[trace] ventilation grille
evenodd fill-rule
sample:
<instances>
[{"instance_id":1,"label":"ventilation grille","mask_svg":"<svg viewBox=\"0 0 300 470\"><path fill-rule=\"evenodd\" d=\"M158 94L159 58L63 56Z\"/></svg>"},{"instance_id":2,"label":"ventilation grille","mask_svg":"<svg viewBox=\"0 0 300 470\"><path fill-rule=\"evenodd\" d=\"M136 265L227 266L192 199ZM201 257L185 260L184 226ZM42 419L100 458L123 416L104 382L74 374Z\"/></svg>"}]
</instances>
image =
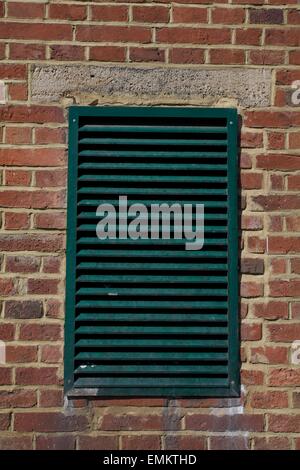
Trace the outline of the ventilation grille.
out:
<instances>
[{"instance_id":1,"label":"ventilation grille","mask_svg":"<svg viewBox=\"0 0 300 470\"><path fill-rule=\"evenodd\" d=\"M76 155L70 155L72 161L77 160L77 178L70 183L72 187L76 186L76 216L76 234L69 234L70 245L74 246L70 290L74 293L73 312L66 312L73 317L72 346L73 387L81 389L97 389L97 395L145 395L154 396L223 395L232 391L231 353L236 345L230 345L230 323L229 304L236 305L236 298L232 303L229 271L230 245L236 242L230 239L229 215L232 209L236 217L236 200L230 198L229 167L229 145L235 146L236 116L234 110L206 110L169 108L159 109L125 108L96 108L91 116L86 108L74 108L76 135L71 134ZM205 204L205 243L200 251L186 251L185 246L186 240L171 239L167 240L99 240L96 235L96 209L99 204L107 202L117 207L119 195L127 196L128 204L143 203L148 207L154 203ZM234 260L231 268L236 271Z\"/></svg>"}]
</instances>

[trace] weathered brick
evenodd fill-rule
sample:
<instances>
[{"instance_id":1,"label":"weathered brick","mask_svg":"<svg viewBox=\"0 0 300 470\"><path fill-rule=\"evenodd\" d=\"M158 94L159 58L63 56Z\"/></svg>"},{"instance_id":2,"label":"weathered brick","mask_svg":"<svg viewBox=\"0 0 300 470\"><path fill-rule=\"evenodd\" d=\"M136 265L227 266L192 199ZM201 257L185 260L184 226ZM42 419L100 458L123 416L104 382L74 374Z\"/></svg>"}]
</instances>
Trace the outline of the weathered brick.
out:
<instances>
[{"instance_id":1,"label":"weathered brick","mask_svg":"<svg viewBox=\"0 0 300 470\"><path fill-rule=\"evenodd\" d=\"M35 323L29 324L21 325L20 330L20 339L22 340L39 342L40 341L54 341L61 340L62 336L62 331L60 325L47 323L41 324L33 324Z\"/></svg>"},{"instance_id":2,"label":"weathered brick","mask_svg":"<svg viewBox=\"0 0 300 470\"><path fill-rule=\"evenodd\" d=\"M59 436L39 435L36 438L36 450L75 450L75 435L68 435L64 434Z\"/></svg>"},{"instance_id":3,"label":"weathered brick","mask_svg":"<svg viewBox=\"0 0 300 470\"><path fill-rule=\"evenodd\" d=\"M53 367L16 367L16 376L15 380L17 385L48 385L57 384L58 380L57 375L57 369Z\"/></svg>"},{"instance_id":4,"label":"weathered brick","mask_svg":"<svg viewBox=\"0 0 300 470\"><path fill-rule=\"evenodd\" d=\"M288 347L277 346L273 347L274 346L264 346L260 347L252 347L251 350L250 363L275 364L283 364L287 363L288 357Z\"/></svg>"},{"instance_id":5,"label":"weathered brick","mask_svg":"<svg viewBox=\"0 0 300 470\"><path fill-rule=\"evenodd\" d=\"M37 395L36 390L0 390L0 408L30 408L34 407L37 403ZM0 450L1 448L1 442L0 444Z\"/></svg>"},{"instance_id":6,"label":"weathered brick","mask_svg":"<svg viewBox=\"0 0 300 470\"><path fill-rule=\"evenodd\" d=\"M100 435L94 436L84 435L80 435L78 442L78 448L81 450L105 450L109 449L116 450L118 449L118 440L117 436L109 435ZM136 437L139 439L139 436ZM128 449L130 450L130 446ZM126 445L125 448L126 450Z\"/></svg>"},{"instance_id":7,"label":"weathered brick","mask_svg":"<svg viewBox=\"0 0 300 470\"><path fill-rule=\"evenodd\" d=\"M20 432L53 432L61 432L84 431L88 428L88 421L87 416L66 414L55 412L34 412L20 413L16 412L15 415L14 430Z\"/></svg>"},{"instance_id":8,"label":"weathered brick","mask_svg":"<svg viewBox=\"0 0 300 470\"><path fill-rule=\"evenodd\" d=\"M15 256L11 255L13 256L7 256L6 259L6 268L8 272L13 272L18 273L16 272L25 273L38 272L40 267L40 260L38 257L26 256Z\"/></svg>"},{"instance_id":9,"label":"weathered brick","mask_svg":"<svg viewBox=\"0 0 300 470\"><path fill-rule=\"evenodd\" d=\"M5 303L5 308L4 312L5 318L24 319L37 318L41 318L43 315L43 306L41 301L37 300L22 300L18 301L14 300L7 300Z\"/></svg>"}]
</instances>

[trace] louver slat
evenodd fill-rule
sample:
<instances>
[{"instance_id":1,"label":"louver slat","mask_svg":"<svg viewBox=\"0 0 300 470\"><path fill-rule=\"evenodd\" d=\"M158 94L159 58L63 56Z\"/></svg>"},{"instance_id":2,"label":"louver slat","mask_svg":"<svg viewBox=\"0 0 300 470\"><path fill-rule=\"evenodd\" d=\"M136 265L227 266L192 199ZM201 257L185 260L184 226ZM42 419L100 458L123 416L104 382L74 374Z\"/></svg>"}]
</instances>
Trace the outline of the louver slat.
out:
<instances>
[{"instance_id":1,"label":"louver slat","mask_svg":"<svg viewBox=\"0 0 300 470\"><path fill-rule=\"evenodd\" d=\"M237 396L239 392L237 298L237 209L236 142L237 117L234 109L158 108L90 108L72 107L70 113L70 133L68 207L66 353L65 375L67 392L72 395L125 396ZM100 203L114 204L118 216L118 196L127 196L127 204L143 203L149 210L152 204L204 204L205 222L204 247L200 250L185 250L186 239L116 239L100 240L96 235L96 225L100 219L95 212ZM193 214L193 229L197 220ZM127 228L121 224L116 230Z\"/></svg>"}]
</instances>

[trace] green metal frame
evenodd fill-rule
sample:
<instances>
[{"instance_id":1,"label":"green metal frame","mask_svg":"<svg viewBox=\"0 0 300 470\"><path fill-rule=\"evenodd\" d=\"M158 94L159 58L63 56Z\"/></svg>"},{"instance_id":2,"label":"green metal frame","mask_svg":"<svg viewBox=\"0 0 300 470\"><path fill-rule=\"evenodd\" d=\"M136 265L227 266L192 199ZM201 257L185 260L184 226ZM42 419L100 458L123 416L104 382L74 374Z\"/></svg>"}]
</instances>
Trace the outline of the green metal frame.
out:
<instances>
[{"instance_id":1,"label":"green metal frame","mask_svg":"<svg viewBox=\"0 0 300 470\"><path fill-rule=\"evenodd\" d=\"M75 278L76 256L76 225L77 203L78 151L78 125L80 117L116 116L121 117L163 117L167 118L182 117L227 118L228 132L228 208L228 297L229 307L228 311L229 325L229 387L209 388L202 387L184 390L179 396L215 397L219 396L228 397L237 397L240 393L239 323L238 306L239 291L238 276L238 180L237 176L238 154L237 140L238 118L236 109L226 108L140 107L125 106L121 107L91 107L71 106L69 112L69 145L68 168L68 205L67 228L67 254L66 299L65 340L65 392L70 396L98 396L98 389L74 389L74 349L75 327ZM142 394L133 389L126 390L126 396L167 396L159 387L155 389L145 389ZM115 389L106 396L125 396Z\"/></svg>"}]
</instances>

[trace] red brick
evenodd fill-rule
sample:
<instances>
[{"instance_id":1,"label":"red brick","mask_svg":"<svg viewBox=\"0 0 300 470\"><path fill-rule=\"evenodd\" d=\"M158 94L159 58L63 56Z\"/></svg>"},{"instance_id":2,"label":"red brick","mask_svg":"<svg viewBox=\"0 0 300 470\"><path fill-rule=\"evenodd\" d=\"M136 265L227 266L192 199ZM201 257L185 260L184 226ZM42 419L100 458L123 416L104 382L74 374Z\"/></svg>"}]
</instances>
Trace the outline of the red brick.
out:
<instances>
[{"instance_id":1,"label":"red brick","mask_svg":"<svg viewBox=\"0 0 300 470\"><path fill-rule=\"evenodd\" d=\"M28 149L22 149L18 148L14 149L6 149L2 148L0 151L0 161L1 165L18 166L63 166L65 163L65 151L62 149L49 149L51 148L43 149L38 148Z\"/></svg>"},{"instance_id":2,"label":"red brick","mask_svg":"<svg viewBox=\"0 0 300 470\"><path fill-rule=\"evenodd\" d=\"M62 362L62 351L60 346L52 345L42 345L41 348L41 362L46 363L53 364Z\"/></svg>"},{"instance_id":3,"label":"red brick","mask_svg":"<svg viewBox=\"0 0 300 470\"><path fill-rule=\"evenodd\" d=\"M291 10L287 12L288 24L290 24L299 25L300 21L300 14L299 10Z\"/></svg>"},{"instance_id":4,"label":"red brick","mask_svg":"<svg viewBox=\"0 0 300 470\"><path fill-rule=\"evenodd\" d=\"M28 95L28 93L27 84L21 83L12 83L8 84L8 95L10 100L13 101L27 101Z\"/></svg>"},{"instance_id":5,"label":"red brick","mask_svg":"<svg viewBox=\"0 0 300 470\"><path fill-rule=\"evenodd\" d=\"M242 341L257 341L262 339L262 325L260 324L251 324L243 323L241 326L241 337Z\"/></svg>"},{"instance_id":6,"label":"red brick","mask_svg":"<svg viewBox=\"0 0 300 470\"><path fill-rule=\"evenodd\" d=\"M62 186L64 187L66 186L67 178L67 171L64 169L55 169L51 170L37 170L35 174L36 178L36 186L44 188L47 187L58 187Z\"/></svg>"},{"instance_id":7,"label":"red brick","mask_svg":"<svg viewBox=\"0 0 300 470\"><path fill-rule=\"evenodd\" d=\"M36 228L45 229L64 229L66 226L66 214L62 212L58 213L59 212L54 212L52 213L44 213L36 214L34 220L34 225Z\"/></svg>"},{"instance_id":8,"label":"red brick","mask_svg":"<svg viewBox=\"0 0 300 470\"><path fill-rule=\"evenodd\" d=\"M204 53L204 49L190 48L174 48L169 51L169 59L170 63L174 63L178 64L180 63L184 64L195 63L201 64L205 62Z\"/></svg>"},{"instance_id":9,"label":"red brick","mask_svg":"<svg viewBox=\"0 0 300 470\"><path fill-rule=\"evenodd\" d=\"M149 414L137 415L129 413L123 414L110 414L108 413L103 415L99 422L99 429L107 431L113 431L132 430L136 431L145 430L158 430L162 429L162 416L158 414Z\"/></svg>"},{"instance_id":10,"label":"red brick","mask_svg":"<svg viewBox=\"0 0 300 470\"><path fill-rule=\"evenodd\" d=\"M300 393L298 392L294 392L293 395L293 407L296 408L300 408Z\"/></svg>"},{"instance_id":11,"label":"red brick","mask_svg":"<svg viewBox=\"0 0 300 470\"><path fill-rule=\"evenodd\" d=\"M285 58L285 52L283 51L261 50L253 50L249 52L250 63L256 65L273 65L284 64Z\"/></svg>"},{"instance_id":12,"label":"red brick","mask_svg":"<svg viewBox=\"0 0 300 470\"><path fill-rule=\"evenodd\" d=\"M250 363L275 364L283 364L287 363L288 359L288 348L286 347L278 346L274 347L270 346L266 346L262 347L252 347L251 352Z\"/></svg>"},{"instance_id":13,"label":"red brick","mask_svg":"<svg viewBox=\"0 0 300 470\"><path fill-rule=\"evenodd\" d=\"M296 65L300 65L300 51L296 50L294 51L290 51L289 54L289 64Z\"/></svg>"},{"instance_id":14,"label":"red brick","mask_svg":"<svg viewBox=\"0 0 300 470\"><path fill-rule=\"evenodd\" d=\"M287 273L287 262L285 259L279 258L277 259L275 259L271 260L271 264L270 265L272 273L272 274L276 275L279 274L283 274Z\"/></svg>"},{"instance_id":15,"label":"red brick","mask_svg":"<svg viewBox=\"0 0 300 470\"><path fill-rule=\"evenodd\" d=\"M61 208L65 206L65 195L64 191L47 191L37 190L33 191L21 190L20 191L14 190L10 190L6 189L6 190L0 192L0 205L4 207L15 208L33 208L37 209L56 208Z\"/></svg>"},{"instance_id":16,"label":"red brick","mask_svg":"<svg viewBox=\"0 0 300 470\"><path fill-rule=\"evenodd\" d=\"M245 385L262 385L264 381L264 375L262 371L258 370L242 370L241 375L242 379L242 383Z\"/></svg>"},{"instance_id":17,"label":"red brick","mask_svg":"<svg viewBox=\"0 0 300 470\"><path fill-rule=\"evenodd\" d=\"M14 339L15 331L15 325L7 323L3 324L2 322L0 325L0 340L5 341L11 341Z\"/></svg>"},{"instance_id":18,"label":"red brick","mask_svg":"<svg viewBox=\"0 0 300 470\"><path fill-rule=\"evenodd\" d=\"M29 186L31 182L31 172L27 170L6 170L5 173L5 184L8 186Z\"/></svg>"},{"instance_id":19,"label":"red brick","mask_svg":"<svg viewBox=\"0 0 300 470\"><path fill-rule=\"evenodd\" d=\"M287 180L288 182L288 190L299 190L300 188L300 176L298 175L294 176L288 176Z\"/></svg>"},{"instance_id":20,"label":"red brick","mask_svg":"<svg viewBox=\"0 0 300 470\"><path fill-rule=\"evenodd\" d=\"M245 21L245 10L242 8L224 8L218 7L212 9L212 23L221 24L237 24L239 25Z\"/></svg>"},{"instance_id":21,"label":"red brick","mask_svg":"<svg viewBox=\"0 0 300 470\"><path fill-rule=\"evenodd\" d=\"M14 435L5 437L7 436L0 437L0 450L32 450L33 448L33 444L32 437L30 436L25 436L17 437Z\"/></svg>"},{"instance_id":22,"label":"red brick","mask_svg":"<svg viewBox=\"0 0 300 470\"><path fill-rule=\"evenodd\" d=\"M40 260L38 257L26 256L18 256L12 255L6 257L6 270L9 272L16 272L25 273L38 272L40 267Z\"/></svg>"},{"instance_id":23,"label":"red brick","mask_svg":"<svg viewBox=\"0 0 300 470\"><path fill-rule=\"evenodd\" d=\"M300 319L300 302L292 302L291 305L291 315L293 319Z\"/></svg>"},{"instance_id":24,"label":"red brick","mask_svg":"<svg viewBox=\"0 0 300 470\"><path fill-rule=\"evenodd\" d=\"M5 59L6 55L6 51L5 44L1 43L3 44L0 44L0 57L1 61L3 59Z\"/></svg>"},{"instance_id":25,"label":"red brick","mask_svg":"<svg viewBox=\"0 0 300 470\"><path fill-rule=\"evenodd\" d=\"M124 5L91 5L91 16L93 21L97 21L112 22L116 21L117 22L127 21L128 15L128 7Z\"/></svg>"},{"instance_id":26,"label":"red brick","mask_svg":"<svg viewBox=\"0 0 300 470\"><path fill-rule=\"evenodd\" d=\"M66 40L72 40L72 28L71 24L64 24L34 23L32 22L27 24L19 22L4 22L1 26L0 34L0 38L8 39L35 40L49 41ZM72 4L72 9L74 6Z\"/></svg>"},{"instance_id":27,"label":"red brick","mask_svg":"<svg viewBox=\"0 0 300 470\"><path fill-rule=\"evenodd\" d=\"M8 12L8 17L23 18L43 18L44 16L44 4L38 3L30 3L14 2L10 2L7 4Z\"/></svg>"},{"instance_id":28,"label":"red brick","mask_svg":"<svg viewBox=\"0 0 300 470\"><path fill-rule=\"evenodd\" d=\"M265 45L282 46L300 46L300 34L299 29L292 29L286 28L288 29L267 29L265 35Z\"/></svg>"},{"instance_id":29,"label":"red brick","mask_svg":"<svg viewBox=\"0 0 300 470\"><path fill-rule=\"evenodd\" d=\"M26 65L20 64L0 64L0 79L16 79L23 80L27 78L27 70ZM4 24L6 23L2 23L2 27Z\"/></svg>"},{"instance_id":30,"label":"red brick","mask_svg":"<svg viewBox=\"0 0 300 470\"><path fill-rule=\"evenodd\" d=\"M0 4L0 17L4 17L5 11L4 5L4 1L1 1Z\"/></svg>"},{"instance_id":31,"label":"red brick","mask_svg":"<svg viewBox=\"0 0 300 470\"><path fill-rule=\"evenodd\" d=\"M300 229L300 217L291 216L287 216L286 218L286 222L287 230L290 231L294 231L298 232ZM295 188L291 188L289 185L289 189L293 189ZM294 186L294 181L293 184Z\"/></svg>"},{"instance_id":32,"label":"red brick","mask_svg":"<svg viewBox=\"0 0 300 470\"><path fill-rule=\"evenodd\" d=\"M284 437L254 437L253 440L254 450L291 450L291 447L288 438Z\"/></svg>"},{"instance_id":33,"label":"red brick","mask_svg":"<svg viewBox=\"0 0 300 470\"><path fill-rule=\"evenodd\" d=\"M0 429L1 431L5 431L9 429L10 424L10 420L11 416L9 413L0 413Z\"/></svg>"},{"instance_id":34,"label":"red brick","mask_svg":"<svg viewBox=\"0 0 300 470\"><path fill-rule=\"evenodd\" d=\"M290 237L270 236L268 239L268 249L269 253L276 253L280 254L293 253L299 253L300 251L300 239L297 237Z\"/></svg>"},{"instance_id":35,"label":"red brick","mask_svg":"<svg viewBox=\"0 0 300 470\"><path fill-rule=\"evenodd\" d=\"M288 303L286 302L274 301L270 301L266 303L256 303L254 306L254 313L255 317L259 318L263 318L269 320L275 320L280 318L283 319L288 319Z\"/></svg>"},{"instance_id":36,"label":"red brick","mask_svg":"<svg viewBox=\"0 0 300 470\"><path fill-rule=\"evenodd\" d=\"M250 172L248 173L242 173L241 176L241 185L243 189L261 189L262 187L263 181L263 177L262 173L258 173Z\"/></svg>"},{"instance_id":37,"label":"red brick","mask_svg":"<svg viewBox=\"0 0 300 470\"><path fill-rule=\"evenodd\" d=\"M248 437L236 436L211 436L210 439L210 449L213 450L249 450L250 448L249 438Z\"/></svg>"},{"instance_id":38,"label":"red brick","mask_svg":"<svg viewBox=\"0 0 300 470\"><path fill-rule=\"evenodd\" d=\"M263 220L260 216L248 215L243 215L242 218L242 229L245 230L261 230L263 227Z\"/></svg>"},{"instance_id":39,"label":"red brick","mask_svg":"<svg viewBox=\"0 0 300 470\"><path fill-rule=\"evenodd\" d=\"M63 123L64 121L63 109L59 107L53 106L47 106L33 105L29 106L23 105L10 105L6 106L1 106L0 111L0 120L7 122L25 123L29 122L36 123L48 123L52 122L56 123ZM7 153L15 150L10 149L1 149L1 152L5 152ZM51 151L55 153L58 150L54 149L47 149L47 152ZM23 148L23 152L33 152L33 150L24 150ZM40 148L35 150L38 152L41 152ZM46 149L43 149L43 152L46 152Z\"/></svg>"},{"instance_id":40,"label":"red brick","mask_svg":"<svg viewBox=\"0 0 300 470\"><path fill-rule=\"evenodd\" d=\"M237 49L238 50L226 49L213 49L209 51L210 55L210 63L215 64L244 64L245 62L245 52L241 50Z\"/></svg>"},{"instance_id":41,"label":"red brick","mask_svg":"<svg viewBox=\"0 0 300 470\"><path fill-rule=\"evenodd\" d=\"M14 430L20 432L61 432L84 431L88 428L88 420L86 416L80 415L72 415L69 413L65 415L63 413L53 412L35 412L20 413L16 412L15 415Z\"/></svg>"},{"instance_id":42,"label":"red brick","mask_svg":"<svg viewBox=\"0 0 300 470\"><path fill-rule=\"evenodd\" d=\"M36 450L49 450L53 451L58 450L75 450L75 435L67 435L65 434L61 436L53 436L45 435L47 436L40 435L36 437Z\"/></svg>"},{"instance_id":43,"label":"red brick","mask_svg":"<svg viewBox=\"0 0 300 470\"><path fill-rule=\"evenodd\" d=\"M19 336L20 340L31 341L37 341L35 342L44 341L56 341L61 340L62 336L62 330L60 325L47 323L41 324L28 324L20 325L20 334Z\"/></svg>"},{"instance_id":44,"label":"red brick","mask_svg":"<svg viewBox=\"0 0 300 470\"><path fill-rule=\"evenodd\" d=\"M228 431L254 431L259 432L263 430L264 424L263 415L255 414L250 415L240 414L231 415L231 414L219 416L210 414L204 414L194 413L186 416L186 429L190 430L213 431L217 432Z\"/></svg>"},{"instance_id":45,"label":"red brick","mask_svg":"<svg viewBox=\"0 0 300 470\"><path fill-rule=\"evenodd\" d=\"M273 415L269 415L269 421L268 430L272 432L279 432L283 433L290 432L300 432L300 417L299 415L271 414Z\"/></svg>"},{"instance_id":46,"label":"red brick","mask_svg":"<svg viewBox=\"0 0 300 470\"><path fill-rule=\"evenodd\" d=\"M7 363L25 363L36 362L37 360L37 356L38 350L37 346L22 346L20 345L16 346L8 345L6 349L6 359ZM1 394L0 396L0 402L1 400Z\"/></svg>"},{"instance_id":47,"label":"red brick","mask_svg":"<svg viewBox=\"0 0 300 470\"><path fill-rule=\"evenodd\" d=\"M64 237L60 234L42 234L38 235L34 234L0 234L0 250L5 251L28 251L49 252L53 252L60 251L64 246Z\"/></svg>"},{"instance_id":48,"label":"red brick","mask_svg":"<svg viewBox=\"0 0 300 470\"><path fill-rule=\"evenodd\" d=\"M58 292L58 285L60 281L55 279L42 279L38 278L40 279L28 279L27 287L28 289L28 294L57 294Z\"/></svg>"},{"instance_id":49,"label":"red brick","mask_svg":"<svg viewBox=\"0 0 300 470\"><path fill-rule=\"evenodd\" d=\"M132 13L133 21L144 23L164 23L169 21L169 9L164 6L133 6Z\"/></svg>"},{"instance_id":50,"label":"red brick","mask_svg":"<svg viewBox=\"0 0 300 470\"><path fill-rule=\"evenodd\" d=\"M80 435L78 442L78 448L81 450L108 450L106 449L117 450L118 448L118 440L117 436L109 435L100 435L94 436L84 435ZM139 436L135 436L135 438L139 439Z\"/></svg>"},{"instance_id":51,"label":"red brick","mask_svg":"<svg viewBox=\"0 0 300 470\"><path fill-rule=\"evenodd\" d=\"M275 324L267 325L270 341L275 342L287 342L289 343L296 340L300 338L300 324L291 323L293 324L286 323L277 324L279 323L277 323Z\"/></svg>"},{"instance_id":52,"label":"red brick","mask_svg":"<svg viewBox=\"0 0 300 470\"><path fill-rule=\"evenodd\" d=\"M259 196L255 196L251 199L258 205L259 205L262 210L269 211L279 210L281 211L285 210L300 209L300 199L297 195L285 196L270 195L265 196L264 194ZM290 245L290 242L286 242L287 245Z\"/></svg>"},{"instance_id":53,"label":"red brick","mask_svg":"<svg viewBox=\"0 0 300 470\"><path fill-rule=\"evenodd\" d=\"M283 70L278 70L276 74L276 84L279 85L290 85L295 81L300 79L300 71L297 69L292 70L286 69L281 69Z\"/></svg>"},{"instance_id":54,"label":"red brick","mask_svg":"<svg viewBox=\"0 0 300 470\"><path fill-rule=\"evenodd\" d=\"M287 392L274 391L260 392L257 391L252 393L250 404L252 408L264 409L283 408L288 408L288 396Z\"/></svg>"},{"instance_id":55,"label":"red brick","mask_svg":"<svg viewBox=\"0 0 300 470\"><path fill-rule=\"evenodd\" d=\"M262 128L268 127L271 128L287 128L291 126L296 125L300 122L300 117L293 112L277 111L246 111L245 115L244 124L249 127Z\"/></svg>"},{"instance_id":56,"label":"red brick","mask_svg":"<svg viewBox=\"0 0 300 470\"><path fill-rule=\"evenodd\" d=\"M60 60L79 61L84 60L85 55L84 54L84 47L80 46L66 45L51 45L50 48L50 57L51 59Z\"/></svg>"},{"instance_id":57,"label":"red brick","mask_svg":"<svg viewBox=\"0 0 300 470\"><path fill-rule=\"evenodd\" d=\"M38 144L65 144L66 142L66 130L62 128L61 128L40 127L35 129L35 143Z\"/></svg>"},{"instance_id":58,"label":"red brick","mask_svg":"<svg viewBox=\"0 0 300 470\"><path fill-rule=\"evenodd\" d=\"M248 132L243 132L241 136L241 146L244 148L259 148L263 146L263 133L253 132L246 131Z\"/></svg>"},{"instance_id":59,"label":"red brick","mask_svg":"<svg viewBox=\"0 0 300 470\"><path fill-rule=\"evenodd\" d=\"M263 274L264 272L264 261L263 259L253 258L243 258L241 261L241 273L246 274Z\"/></svg>"},{"instance_id":60,"label":"red brick","mask_svg":"<svg viewBox=\"0 0 300 470\"><path fill-rule=\"evenodd\" d=\"M285 145L285 135L284 133L276 132L268 132L267 137L268 135L268 148L271 149L284 149Z\"/></svg>"},{"instance_id":61,"label":"red brick","mask_svg":"<svg viewBox=\"0 0 300 470\"><path fill-rule=\"evenodd\" d=\"M7 296L7 295L11 295L15 293L15 289L13 281L13 279L7 278L1 278L0 281L0 295Z\"/></svg>"},{"instance_id":62,"label":"red brick","mask_svg":"<svg viewBox=\"0 0 300 470\"><path fill-rule=\"evenodd\" d=\"M39 403L41 407L59 407L63 406L64 397L62 389L43 389L45 390L40 390L40 398Z\"/></svg>"},{"instance_id":63,"label":"red brick","mask_svg":"<svg viewBox=\"0 0 300 470\"><path fill-rule=\"evenodd\" d=\"M236 32L236 38L235 42L236 44L249 45L260 45L261 36L262 34L262 30L260 29L254 29L248 28L250 29L237 29Z\"/></svg>"},{"instance_id":64,"label":"red brick","mask_svg":"<svg viewBox=\"0 0 300 470\"><path fill-rule=\"evenodd\" d=\"M270 181L271 189L276 191L280 191L284 190L284 177L281 175L271 174L270 177Z\"/></svg>"},{"instance_id":65,"label":"red brick","mask_svg":"<svg viewBox=\"0 0 300 470\"><path fill-rule=\"evenodd\" d=\"M57 378L57 368L51 367L16 367L16 385L48 385L57 384L58 379Z\"/></svg>"},{"instance_id":66,"label":"red brick","mask_svg":"<svg viewBox=\"0 0 300 470\"><path fill-rule=\"evenodd\" d=\"M91 47L90 50L90 60L98 61L117 62L121 62L125 61L126 52L126 48L125 47L113 46L99 46L95 47Z\"/></svg>"},{"instance_id":67,"label":"red brick","mask_svg":"<svg viewBox=\"0 0 300 470\"><path fill-rule=\"evenodd\" d=\"M10 59L23 60L41 60L45 59L46 54L46 50L45 45L39 44L31 44L13 43L9 43L9 55Z\"/></svg>"},{"instance_id":68,"label":"red brick","mask_svg":"<svg viewBox=\"0 0 300 470\"><path fill-rule=\"evenodd\" d=\"M1 364L0 369L0 385L11 385L12 383L12 369L8 367L3 367ZM1 429L1 414L0 416L0 431Z\"/></svg>"},{"instance_id":69,"label":"red brick","mask_svg":"<svg viewBox=\"0 0 300 470\"><path fill-rule=\"evenodd\" d=\"M231 35L230 30L225 28L221 29L211 28L212 29L190 28L175 27L171 28L159 28L157 31L157 42L167 43L174 44L178 43L203 44L207 45L210 44L229 44Z\"/></svg>"},{"instance_id":70,"label":"red brick","mask_svg":"<svg viewBox=\"0 0 300 470\"><path fill-rule=\"evenodd\" d=\"M279 9L250 9L249 14L249 22L255 24L282 24L284 21L283 11Z\"/></svg>"},{"instance_id":71,"label":"red brick","mask_svg":"<svg viewBox=\"0 0 300 470\"><path fill-rule=\"evenodd\" d=\"M60 272L61 264L61 259L62 258L49 256L50 257L44 257L43 260L43 272L48 273L56 273Z\"/></svg>"},{"instance_id":72,"label":"red brick","mask_svg":"<svg viewBox=\"0 0 300 470\"><path fill-rule=\"evenodd\" d=\"M256 236L248 236L247 240L247 244L249 252L254 253L264 253L266 248L266 242L264 238L260 238Z\"/></svg>"},{"instance_id":73,"label":"red brick","mask_svg":"<svg viewBox=\"0 0 300 470\"><path fill-rule=\"evenodd\" d=\"M294 149L299 149L300 147L300 136L299 132L291 132L293 133L289 133L289 148Z\"/></svg>"},{"instance_id":74,"label":"red brick","mask_svg":"<svg viewBox=\"0 0 300 470\"><path fill-rule=\"evenodd\" d=\"M10 212L6 212L5 215L5 228L9 230L27 229L30 225L30 214L26 213ZM0 198L1 200L1 196L0 194Z\"/></svg>"},{"instance_id":75,"label":"red brick","mask_svg":"<svg viewBox=\"0 0 300 470\"><path fill-rule=\"evenodd\" d=\"M206 8L202 8L173 6L173 22L176 23L207 23L208 10ZM166 21L168 20L167 18Z\"/></svg>"},{"instance_id":76,"label":"red brick","mask_svg":"<svg viewBox=\"0 0 300 470\"><path fill-rule=\"evenodd\" d=\"M161 450L161 437L157 435L142 435L138 436L134 435L135 436L122 436L122 449L125 450Z\"/></svg>"},{"instance_id":77,"label":"red brick","mask_svg":"<svg viewBox=\"0 0 300 470\"><path fill-rule=\"evenodd\" d=\"M291 272L296 274L300 274L300 259L298 258L294 259L293 259L290 261L291 265Z\"/></svg>"},{"instance_id":78,"label":"red brick","mask_svg":"<svg viewBox=\"0 0 300 470\"><path fill-rule=\"evenodd\" d=\"M37 394L35 390L0 390L0 408L29 408L34 407L37 403ZM1 443L0 448L1 450Z\"/></svg>"},{"instance_id":79,"label":"red brick","mask_svg":"<svg viewBox=\"0 0 300 470\"><path fill-rule=\"evenodd\" d=\"M86 12L86 6L83 5L69 4L53 3L49 5L49 18L57 19L76 20L85 20L87 15Z\"/></svg>"},{"instance_id":80,"label":"red brick","mask_svg":"<svg viewBox=\"0 0 300 470\"><path fill-rule=\"evenodd\" d=\"M118 42L125 43L129 42L150 43L151 41L151 32L150 28L139 26L133 26L129 27L127 26L101 25L93 26L79 25L77 28L76 39L77 41L98 42Z\"/></svg>"},{"instance_id":81,"label":"red brick","mask_svg":"<svg viewBox=\"0 0 300 470\"><path fill-rule=\"evenodd\" d=\"M300 372L299 368L297 369L290 369L282 368L280 369L275 369L271 371L270 370L269 378L268 382L270 386L276 386L283 387L281 386L287 387L291 387L300 386Z\"/></svg>"},{"instance_id":82,"label":"red brick","mask_svg":"<svg viewBox=\"0 0 300 470\"><path fill-rule=\"evenodd\" d=\"M35 300L23 300L17 301L15 300L5 301L5 318L21 319L40 318L43 316L43 306L41 301Z\"/></svg>"},{"instance_id":83,"label":"red brick","mask_svg":"<svg viewBox=\"0 0 300 470\"><path fill-rule=\"evenodd\" d=\"M164 449L169 450L187 450L185 449L194 450L205 450L207 447L205 438L200 436L190 435L180 436L182 435L174 435L168 434L164 440L165 444L164 445ZM131 447L131 450L138 449L138 447ZM154 451L155 449L153 446L152 448ZM126 439L132 439L131 437ZM160 449L157 446L156 449ZM147 450L146 445L145 448Z\"/></svg>"},{"instance_id":84,"label":"red brick","mask_svg":"<svg viewBox=\"0 0 300 470\"><path fill-rule=\"evenodd\" d=\"M131 47L129 53L129 57L131 61L140 62L164 62L165 60L165 51L161 49L157 48L147 48Z\"/></svg>"},{"instance_id":85,"label":"red brick","mask_svg":"<svg viewBox=\"0 0 300 470\"><path fill-rule=\"evenodd\" d=\"M48 299L46 302L46 317L51 318L61 318L63 315L62 306L61 302L55 299Z\"/></svg>"},{"instance_id":86,"label":"red brick","mask_svg":"<svg viewBox=\"0 0 300 470\"><path fill-rule=\"evenodd\" d=\"M277 232L281 232L283 229L283 217L275 215L274 216L270 216L268 217L269 225L269 231Z\"/></svg>"}]
</instances>

